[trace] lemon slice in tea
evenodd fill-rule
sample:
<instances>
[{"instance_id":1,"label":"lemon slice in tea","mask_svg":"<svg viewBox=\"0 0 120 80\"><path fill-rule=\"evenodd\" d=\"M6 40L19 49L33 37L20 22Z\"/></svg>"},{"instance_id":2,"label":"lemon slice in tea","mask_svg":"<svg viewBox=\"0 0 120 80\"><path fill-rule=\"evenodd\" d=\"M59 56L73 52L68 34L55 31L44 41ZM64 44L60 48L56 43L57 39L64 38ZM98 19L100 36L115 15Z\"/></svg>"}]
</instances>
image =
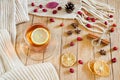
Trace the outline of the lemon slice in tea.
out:
<instances>
[{"instance_id":1,"label":"lemon slice in tea","mask_svg":"<svg viewBox=\"0 0 120 80\"><path fill-rule=\"evenodd\" d=\"M63 66L68 67L70 67L74 65L76 61L76 56L74 54L70 53L65 53L67 54L63 54L61 58L61 62Z\"/></svg>"},{"instance_id":2,"label":"lemon slice in tea","mask_svg":"<svg viewBox=\"0 0 120 80\"><path fill-rule=\"evenodd\" d=\"M42 28L36 28L36 29L32 31L31 35L31 39L34 44L38 45L42 45L46 43L49 39L50 36L48 31L46 29Z\"/></svg>"},{"instance_id":3,"label":"lemon slice in tea","mask_svg":"<svg viewBox=\"0 0 120 80\"><path fill-rule=\"evenodd\" d=\"M99 76L108 76L110 74L110 70L108 64L103 61L96 61L94 64L94 69L95 73Z\"/></svg>"}]
</instances>

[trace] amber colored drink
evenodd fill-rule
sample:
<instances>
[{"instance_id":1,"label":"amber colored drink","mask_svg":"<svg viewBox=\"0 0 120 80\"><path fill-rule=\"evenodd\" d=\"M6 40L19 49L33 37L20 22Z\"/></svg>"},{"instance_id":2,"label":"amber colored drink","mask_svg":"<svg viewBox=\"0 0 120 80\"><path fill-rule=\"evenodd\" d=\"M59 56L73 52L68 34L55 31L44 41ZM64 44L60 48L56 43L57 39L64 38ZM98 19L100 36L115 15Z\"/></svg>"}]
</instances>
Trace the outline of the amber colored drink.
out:
<instances>
[{"instance_id":1,"label":"amber colored drink","mask_svg":"<svg viewBox=\"0 0 120 80\"><path fill-rule=\"evenodd\" d=\"M50 35L50 31L47 29L49 28L47 28L41 24L35 24L33 25L26 30L25 35L25 40L27 44L28 44L30 48L37 51L42 50L44 50L47 46L50 40L50 37L49 38L47 42L41 45L37 45L33 43L31 39L31 35L34 30L38 28L42 28L46 29L49 33L49 35Z\"/></svg>"}]
</instances>

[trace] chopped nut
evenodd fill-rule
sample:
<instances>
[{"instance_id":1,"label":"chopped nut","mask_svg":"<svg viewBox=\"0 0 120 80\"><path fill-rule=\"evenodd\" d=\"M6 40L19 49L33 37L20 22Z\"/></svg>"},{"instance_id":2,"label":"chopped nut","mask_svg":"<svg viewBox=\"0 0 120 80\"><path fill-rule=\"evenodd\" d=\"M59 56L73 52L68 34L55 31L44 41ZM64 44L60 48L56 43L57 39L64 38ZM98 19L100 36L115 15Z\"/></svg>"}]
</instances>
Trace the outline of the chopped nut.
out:
<instances>
[{"instance_id":1,"label":"chopped nut","mask_svg":"<svg viewBox=\"0 0 120 80\"><path fill-rule=\"evenodd\" d=\"M104 50L100 50L99 53L102 55L106 55L106 51L103 49Z\"/></svg>"}]
</instances>

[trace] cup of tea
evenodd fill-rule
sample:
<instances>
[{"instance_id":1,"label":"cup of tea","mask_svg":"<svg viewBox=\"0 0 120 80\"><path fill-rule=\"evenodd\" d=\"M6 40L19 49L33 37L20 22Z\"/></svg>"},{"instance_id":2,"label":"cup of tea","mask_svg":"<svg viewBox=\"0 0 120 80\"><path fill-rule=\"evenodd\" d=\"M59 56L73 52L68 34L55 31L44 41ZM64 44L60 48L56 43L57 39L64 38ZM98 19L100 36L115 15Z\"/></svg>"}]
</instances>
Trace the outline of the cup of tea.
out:
<instances>
[{"instance_id":1,"label":"cup of tea","mask_svg":"<svg viewBox=\"0 0 120 80\"><path fill-rule=\"evenodd\" d=\"M35 51L40 51L44 50L47 46L50 40L50 36L51 37L49 29L47 27L40 23L35 23L37 24L34 24L27 28L24 35L25 42L26 42L29 48Z\"/></svg>"}]
</instances>

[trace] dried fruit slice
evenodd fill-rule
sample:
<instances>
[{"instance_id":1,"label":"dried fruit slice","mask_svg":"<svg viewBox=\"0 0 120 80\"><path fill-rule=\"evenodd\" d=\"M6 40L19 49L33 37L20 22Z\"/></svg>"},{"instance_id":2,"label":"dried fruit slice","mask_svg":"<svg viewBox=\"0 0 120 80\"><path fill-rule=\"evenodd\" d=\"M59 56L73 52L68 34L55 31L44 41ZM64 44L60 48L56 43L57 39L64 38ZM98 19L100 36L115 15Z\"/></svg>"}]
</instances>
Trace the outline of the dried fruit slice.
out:
<instances>
[{"instance_id":1,"label":"dried fruit slice","mask_svg":"<svg viewBox=\"0 0 120 80\"><path fill-rule=\"evenodd\" d=\"M88 65L88 69L93 73L95 73L94 70L94 65L95 61L93 60L91 61L89 61L87 65Z\"/></svg>"},{"instance_id":2,"label":"dried fruit slice","mask_svg":"<svg viewBox=\"0 0 120 80\"><path fill-rule=\"evenodd\" d=\"M33 31L31 34L31 39L34 44L39 45L43 45L44 44L49 40L50 36L49 32L45 29L43 28L37 28L34 30Z\"/></svg>"},{"instance_id":3,"label":"dried fruit slice","mask_svg":"<svg viewBox=\"0 0 120 80\"><path fill-rule=\"evenodd\" d=\"M70 67L74 65L76 61L76 56L74 54L70 53L65 53L67 54L62 55L61 60L62 65L66 67Z\"/></svg>"},{"instance_id":4,"label":"dried fruit slice","mask_svg":"<svg viewBox=\"0 0 120 80\"><path fill-rule=\"evenodd\" d=\"M94 72L99 76L108 76L110 74L110 70L108 65L106 65L108 64L103 61L96 61L94 64Z\"/></svg>"}]
</instances>

